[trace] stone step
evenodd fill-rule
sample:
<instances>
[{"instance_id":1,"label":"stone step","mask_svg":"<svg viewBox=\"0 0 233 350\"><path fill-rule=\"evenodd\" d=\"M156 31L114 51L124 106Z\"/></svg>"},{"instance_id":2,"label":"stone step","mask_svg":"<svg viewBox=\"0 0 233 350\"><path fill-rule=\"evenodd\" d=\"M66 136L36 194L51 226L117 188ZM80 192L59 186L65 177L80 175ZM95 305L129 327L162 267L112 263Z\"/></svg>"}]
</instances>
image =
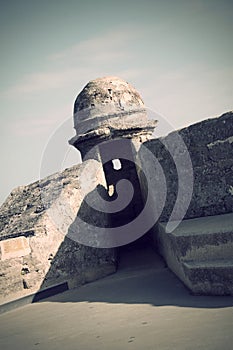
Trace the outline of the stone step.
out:
<instances>
[{"instance_id":1,"label":"stone step","mask_svg":"<svg viewBox=\"0 0 233 350\"><path fill-rule=\"evenodd\" d=\"M184 220L177 227L173 232L166 232L167 223L159 223L157 231L155 233L155 240L161 254L164 258L168 266L184 283L194 294L210 294L214 295L233 294L233 213L221 215Z\"/></svg>"},{"instance_id":2,"label":"stone step","mask_svg":"<svg viewBox=\"0 0 233 350\"><path fill-rule=\"evenodd\" d=\"M198 261L191 261L183 262L182 265L184 273L185 280L184 281L187 286L191 289L194 294L219 295L233 295L233 259L230 260L226 259L218 259L220 260Z\"/></svg>"},{"instance_id":3,"label":"stone step","mask_svg":"<svg viewBox=\"0 0 233 350\"><path fill-rule=\"evenodd\" d=\"M167 241L170 241L170 244L183 261L188 260L192 260L205 261L226 258L231 259L233 256L233 213L222 215L183 220L175 230L170 233L166 233L166 223L159 224L159 237L166 236Z\"/></svg>"}]
</instances>

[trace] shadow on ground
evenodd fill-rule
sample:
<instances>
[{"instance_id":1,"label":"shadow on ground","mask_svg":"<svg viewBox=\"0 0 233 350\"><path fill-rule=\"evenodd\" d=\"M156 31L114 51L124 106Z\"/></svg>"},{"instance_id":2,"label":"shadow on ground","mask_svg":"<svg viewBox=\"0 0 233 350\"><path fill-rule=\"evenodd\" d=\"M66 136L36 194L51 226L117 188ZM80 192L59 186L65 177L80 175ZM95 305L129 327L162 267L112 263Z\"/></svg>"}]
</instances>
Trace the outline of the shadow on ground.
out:
<instances>
[{"instance_id":1,"label":"shadow on ground","mask_svg":"<svg viewBox=\"0 0 233 350\"><path fill-rule=\"evenodd\" d=\"M123 248L120 252L120 261L117 273L102 279L98 281L87 284L79 288L65 292L43 300L40 302L49 302L70 303L85 302L133 304L150 304L154 306L161 306L170 305L182 307L205 308L221 308L233 306L233 296L193 296L189 291L182 283L166 266L163 260L150 245L140 246L132 244Z\"/></svg>"}]
</instances>

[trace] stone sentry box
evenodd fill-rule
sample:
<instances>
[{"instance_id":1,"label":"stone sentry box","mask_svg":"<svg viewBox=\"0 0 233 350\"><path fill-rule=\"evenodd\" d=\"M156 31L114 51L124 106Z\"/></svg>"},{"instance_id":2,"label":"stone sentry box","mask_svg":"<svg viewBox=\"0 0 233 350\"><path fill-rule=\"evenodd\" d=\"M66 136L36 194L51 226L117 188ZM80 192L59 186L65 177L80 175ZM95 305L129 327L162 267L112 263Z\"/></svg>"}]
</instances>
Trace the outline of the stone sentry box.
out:
<instances>
[{"instance_id":1,"label":"stone sentry box","mask_svg":"<svg viewBox=\"0 0 233 350\"><path fill-rule=\"evenodd\" d=\"M69 142L81 152L83 160L82 164L70 168L41 180L28 186L19 187L12 192L1 208L1 265L0 269L1 283L1 302L40 292L57 285L66 283L71 288L115 272L116 268L116 249L98 248L83 245L69 238L69 231L78 214L88 222L97 225L110 227L124 223L136 216L142 205L140 186L135 165L134 158L138 148L143 141L149 140L156 125L156 121L148 121L144 104L137 91L127 83L116 77L108 77L94 80L88 83L77 97L74 108L74 124L77 135ZM115 185L118 180L127 177L135 186L134 197L125 215L117 214L111 216L92 211L85 203L86 196L100 186L106 193L109 200L113 200L116 196ZM125 149L126 157L119 155L119 147L114 147L116 154L108 155L109 149L104 146L103 141L117 141L122 139L129 140ZM120 169L115 171L113 161L119 159ZM33 232L32 236L24 237L23 232Z\"/></svg>"},{"instance_id":2,"label":"stone sentry box","mask_svg":"<svg viewBox=\"0 0 233 350\"><path fill-rule=\"evenodd\" d=\"M174 167L159 139L150 140L157 122L148 120L144 103L136 90L127 83L116 77L107 77L90 81L76 98L74 109L74 123L76 134L69 142L82 153L83 163L70 168L29 185L14 189L1 208L0 221L1 260L0 269L0 303L43 291L64 284L71 288L107 275L116 271L116 249L86 246L69 238L70 228L78 216L99 227L109 228L119 224L123 224L137 216L143 205L146 186L140 173L135 165L135 160L139 158L139 153L142 143L160 162L165 173L168 190L165 206L159 221L168 221L176 193L174 187L174 180L177 176ZM233 186L232 179L233 158L232 153L233 121L233 113L229 112L219 118L207 120L179 131L188 149L194 169L194 190L190 205L186 214L186 219L231 213L233 202L232 190ZM94 196L89 208L85 202L86 197L99 187L109 201L116 198L115 184L121 179L130 179L134 187L134 198L126 211L110 215L89 209L98 199ZM169 248L169 242L176 242L176 237L168 241L169 237L160 230L160 244L158 248L168 262L172 251L178 254L174 257L180 265L179 252ZM154 164L146 159L139 159L148 171L154 168ZM149 188L153 198L151 208L152 214L157 204L154 188ZM221 266L229 278L229 271L233 271L233 262L227 261L228 270ZM233 243L232 229L228 235L228 246ZM199 279L200 273L192 268L192 274ZM113 163L120 162L120 169L116 170ZM168 266L178 275L173 263ZM122 147L121 140L127 140L127 146ZM83 235L90 234L84 227ZM115 147L105 147L111 142ZM206 270L202 269L204 274L208 278ZM207 293L212 288L211 283ZM222 235L223 242L226 237ZM172 133L166 137L172 137ZM213 275L209 274L211 280Z\"/></svg>"},{"instance_id":3,"label":"stone sentry box","mask_svg":"<svg viewBox=\"0 0 233 350\"><path fill-rule=\"evenodd\" d=\"M118 195L116 188L116 184L123 180L129 180L133 187L133 198L124 210L112 212L108 216L108 223L109 227L118 227L129 223L140 214L143 208L143 200L141 190L140 180L138 174L139 170L136 164L137 156L138 151L143 142L150 140L157 124L157 120L149 120L144 103L138 92L128 83L117 77L110 76L90 81L84 88L78 96L74 105L74 126L77 134L68 142L80 151L82 156L83 161L90 159L94 159L100 162L103 166L107 189L112 200L117 199ZM121 240L118 235L109 240L108 247L111 242L113 247L120 245L118 239ZM134 240L133 232L128 233L128 243ZM117 171L114 167L114 162L118 162L119 168ZM128 193L126 185L124 193Z\"/></svg>"}]
</instances>

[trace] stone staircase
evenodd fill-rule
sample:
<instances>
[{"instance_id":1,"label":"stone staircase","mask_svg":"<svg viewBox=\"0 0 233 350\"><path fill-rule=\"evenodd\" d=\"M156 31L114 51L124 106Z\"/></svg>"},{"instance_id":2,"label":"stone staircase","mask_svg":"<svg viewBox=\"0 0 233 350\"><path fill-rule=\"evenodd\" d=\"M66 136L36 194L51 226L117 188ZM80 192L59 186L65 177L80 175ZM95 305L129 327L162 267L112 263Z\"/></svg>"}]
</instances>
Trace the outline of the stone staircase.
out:
<instances>
[{"instance_id":1,"label":"stone staircase","mask_svg":"<svg viewBox=\"0 0 233 350\"><path fill-rule=\"evenodd\" d=\"M159 248L160 253L164 258L168 266L183 282L191 291L193 294L212 295L233 295L233 213L228 214L184 220L179 225L173 232L169 233L166 230L166 223L159 223L155 236L156 242Z\"/></svg>"}]
</instances>

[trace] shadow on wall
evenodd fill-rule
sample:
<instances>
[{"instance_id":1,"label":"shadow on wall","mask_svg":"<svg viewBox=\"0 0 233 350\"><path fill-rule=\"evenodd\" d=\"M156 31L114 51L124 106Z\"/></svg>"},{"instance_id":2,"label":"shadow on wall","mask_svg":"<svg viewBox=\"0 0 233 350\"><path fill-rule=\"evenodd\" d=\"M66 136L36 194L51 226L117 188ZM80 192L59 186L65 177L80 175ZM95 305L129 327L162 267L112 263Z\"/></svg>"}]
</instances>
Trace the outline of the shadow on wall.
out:
<instances>
[{"instance_id":1,"label":"shadow on wall","mask_svg":"<svg viewBox=\"0 0 233 350\"><path fill-rule=\"evenodd\" d=\"M62 292L71 288L77 287L115 272L118 264L117 249L113 248L120 245L118 241L118 237L114 234L109 234L111 229L127 224L137 216L142 209L142 203L138 201L138 192L135 191L132 199L125 208L121 200L119 204L123 209L109 213L109 208L113 209L111 205L117 198L116 192L110 197L105 187L98 185L95 189L86 195L80 206L75 220L69 225L66 235L55 256L50 258L50 267L39 289L34 298L34 302L42 299L50 295ZM127 236L127 240L134 241L134 231L132 235ZM106 248L97 248L98 244L102 246L106 246ZM139 204L135 207L135 203Z\"/></svg>"},{"instance_id":2,"label":"shadow on wall","mask_svg":"<svg viewBox=\"0 0 233 350\"><path fill-rule=\"evenodd\" d=\"M230 191L231 187L233 159L232 154L232 113L228 113L220 117L204 121L178 131L186 145L192 162L194 177L193 192L190 204L184 218L190 218L221 214L232 212L233 198ZM90 285L84 286L78 290L70 291L50 299L52 301L70 302L89 301L120 303L149 303L153 305L174 305L196 307L221 307L233 305L233 297L203 297L191 296L187 290L177 278L167 268L155 269L152 258L151 265L141 272L137 268L129 272L121 270L115 275ZM74 286L95 280L95 276L104 276L96 270L101 266L111 266L111 272L115 271L115 262L112 254L108 254L99 248L89 248L81 245L68 238L75 234L77 227L82 237L95 240L94 229L100 230L105 229L105 235L109 228L121 217L127 218L128 213L120 212L111 220L105 210L99 211L91 208L88 203L94 204L98 203L99 194L110 203L115 197L109 198L105 189L98 185L94 191L90 192L83 200L76 219L70 226L64 241L52 262L46 277L41 286L42 290L46 285L48 280L53 280L66 282L70 274L75 281ZM176 167L174 161L164 145L173 137L172 133L165 138L148 141L143 145L151 151L153 155L160 163L164 173L167 187L166 202L159 221L167 221L174 205L177 195L179 181ZM148 189L146 179L139 175L140 186L144 195L146 191L156 193L153 189ZM142 158L141 161L150 173L150 167L155 168L154 164ZM148 216L152 215L158 202L158 198L154 198L153 207L150 206ZM138 256L135 249L135 262L137 267ZM80 220L88 225L80 226ZM182 157L177 149L177 156ZM136 204L133 199L132 206ZM63 290L69 287L63 286ZM225 127L228 122L229 128Z\"/></svg>"},{"instance_id":3,"label":"shadow on wall","mask_svg":"<svg viewBox=\"0 0 233 350\"><path fill-rule=\"evenodd\" d=\"M49 233L50 237L54 236L55 232L63 233L64 237L55 255L49 257L50 263L49 269L40 286L39 290L36 294L34 301L39 300L45 296L79 286L85 283L98 279L116 271L116 264L117 264L114 247L121 245L118 241L119 239L118 235L110 234L110 230L128 223L140 212L142 204L140 200L140 190L134 163L130 161L122 161L123 169L116 171L113 168L112 160L108 162L107 180L108 190L103 186L99 184L104 183L102 164L93 160L85 161L84 170L80 172L78 184L75 180L70 182L69 186L62 187L62 184L58 184L60 192L46 212L50 226ZM125 206L125 200L127 200L126 190L122 189L123 196L118 196L115 190L111 197L108 191L110 186L115 187L117 180L127 178L132 179L131 173L135 174L133 180L134 188L133 196ZM52 188L48 191L44 191L44 199L49 201L53 194ZM25 288L30 285L30 273L24 276ZM127 240L134 240L134 231L129 235L132 239L127 236ZM112 207L118 202L118 208ZM126 236L123 231L123 241ZM127 180L123 185L128 185Z\"/></svg>"},{"instance_id":4,"label":"shadow on wall","mask_svg":"<svg viewBox=\"0 0 233 350\"><path fill-rule=\"evenodd\" d=\"M177 170L187 178L193 174L193 191L190 204L186 212L185 219L217 215L229 213L233 211L232 181L233 157L233 112L228 112L217 118L208 119L185 128L171 133L164 137L145 142L144 146L153 154L154 158L158 160L166 177L167 194L166 201L160 220L166 222L169 218L176 201L179 188L182 189L182 180L179 185L180 181ZM186 151L189 155L191 160L192 166L189 171L185 168L183 156ZM148 162L143 158L142 161L147 168L152 170L156 166L156 162ZM173 149L176 135L182 140L180 145ZM169 151L169 148L175 153L173 157ZM177 169L177 164L181 168Z\"/></svg>"},{"instance_id":5,"label":"shadow on wall","mask_svg":"<svg viewBox=\"0 0 233 350\"><path fill-rule=\"evenodd\" d=\"M155 306L161 306L170 305L183 307L204 308L221 308L233 306L233 297L193 296L182 283L166 266L162 258L158 256L153 245L148 233L137 241L121 248L124 253L123 259L126 259L126 263L121 261L117 273L94 282L92 281L107 275L106 271L101 271L101 266L115 265L115 261L111 261L106 258L103 262L103 250L99 248L93 248L84 246L66 237L52 261L50 270L48 272L46 277L41 286L41 290L35 296L34 301L47 302L75 303L78 302L94 302L130 304L149 304ZM105 188L99 187L91 193L84 199L77 216L103 228L109 225L106 215L93 209L87 205L88 197L96 194L96 190L106 196ZM47 283L53 280L64 280L60 285L60 289L43 291ZM70 290L66 281L72 275L74 286L81 286L78 288ZM93 261L98 262L93 268ZM64 292L64 293L53 295L54 293Z\"/></svg>"},{"instance_id":6,"label":"shadow on wall","mask_svg":"<svg viewBox=\"0 0 233 350\"><path fill-rule=\"evenodd\" d=\"M50 295L62 292L69 289L77 287L115 272L117 263L114 249L102 248L95 248L95 242L96 238L92 231L106 229L110 226L107 213L96 210L92 207L101 196L104 200L108 199L106 190L102 185L98 185L95 189L88 194L83 200L79 208L76 218L68 228L67 233L55 256L49 258L51 265L41 285L39 290L34 297L33 302L40 300ZM86 241L94 246L88 246L80 243Z\"/></svg>"}]
</instances>

